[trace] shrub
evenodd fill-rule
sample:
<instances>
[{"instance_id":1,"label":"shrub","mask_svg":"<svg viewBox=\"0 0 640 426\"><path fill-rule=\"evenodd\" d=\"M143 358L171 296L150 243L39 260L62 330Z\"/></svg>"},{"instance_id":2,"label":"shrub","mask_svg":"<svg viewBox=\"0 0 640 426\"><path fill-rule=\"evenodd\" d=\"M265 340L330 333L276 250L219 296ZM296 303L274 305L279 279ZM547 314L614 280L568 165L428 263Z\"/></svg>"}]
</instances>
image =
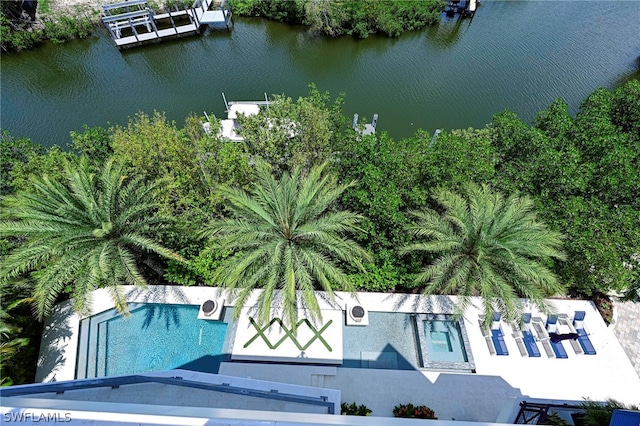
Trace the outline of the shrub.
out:
<instances>
[{"instance_id":1,"label":"shrub","mask_svg":"<svg viewBox=\"0 0 640 426\"><path fill-rule=\"evenodd\" d=\"M570 423L565 420L561 418L557 412L554 412L545 419L543 424L553 426L570 426Z\"/></svg>"},{"instance_id":2,"label":"shrub","mask_svg":"<svg viewBox=\"0 0 640 426\"><path fill-rule=\"evenodd\" d=\"M581 404L585 412L585 413L581 420L585 426L607 426L609 425L614 411L619 409L638 410L638 406L634 405L627 406L613 399L608 399L604 404L587 399Z\"/></svg>"},{"instance_id":3,"label":"shrub","mask_svg":"<svg viewBox=\"0 0 640 426\"><path fill-rule=\"evenodd\" d=\"M372 410L367 407L363 404L358 406L354 401L351 405L343 402L341 405L341 415L369 416Z\"/></svg>"},{"instance_id":4,"label":"shrub","mask_svg":"<svg viewBox=\"0 0 640 426\"><path fill-rule=\"evenodd\" d=\"M428 407L423 405L419 406L415 406L411 404L401 404L394 407L393 411L394 417L412 418L429 419L437 419L433 410Z\"/></svg>"},{"instance_id":5,"label":"shrub","mask_svg":"<svg viewBox=\"0 0 640 426\"><path fill-rule=\"evenodd\" d=\"M61 16L55 20L49 20L45 21L45 34L53 43L58 44L63 43L72 39L77 38L83 39L88 37L91 33L92 25L89 21L66 16Z\"/></svg>"}]
</instances>

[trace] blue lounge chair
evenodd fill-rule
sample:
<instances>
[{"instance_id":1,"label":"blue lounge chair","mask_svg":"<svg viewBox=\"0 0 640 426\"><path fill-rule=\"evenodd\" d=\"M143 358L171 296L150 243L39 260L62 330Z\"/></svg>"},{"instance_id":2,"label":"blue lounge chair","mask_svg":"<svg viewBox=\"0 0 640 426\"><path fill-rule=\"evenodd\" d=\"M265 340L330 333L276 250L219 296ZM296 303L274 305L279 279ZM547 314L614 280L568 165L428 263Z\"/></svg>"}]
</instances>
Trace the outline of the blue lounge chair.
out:
<instances>
[{"instance_id":1,"label":"blue lounge chair","mask_svg":"<svg viewBox=\"0 0 640 426\"><path fill-rule=\"evenodd\" d=\"M509 355L503 336L501 329L492 329L492 339L497 355Z\"/></svg>"},{"instance_id":2,"label":"blue lounge chair","mask_svg":"<svg viewBox=\"0 0 640 426\"><path fill-rule=\"evenodd\" d=\"M585 355L595 355L596 353L595 349L590 340L584 327L583 323L586 313L583 311L576 311L574 317L573 325L578 335L577 339L581 346Z\"/></svg>"},{"instance_id":3,"label":"blue lounge chair","mask_svg":"<svg viewBox=\"0 0 640 426\"><path fill-rule=\"evenodd\" d=\"M493 314L493 323L491 329L491 338L493 343L496 350L496 355L509 355L506 345L504 341L503 334L500 325L500 321L501 315L498 311Z\"/></svg>"},{"instance_id":4,"label":"blue lounge chair","mask_svg":"<svg viewBox=\"0 0 640 426\"><path fill-rule=\"evenodd\" d=\"M530 330L525 330L522 332L523 336L523 341L528 353L530 357L540 357L541 355L533 335Z\"/></svg>"},{"instance_id":5,"label":"blue lounge chair","mask_svg":"<svg viewBox=\"0 0 640 426\"><path fill-rule=\"evenodd\" d=\"M522 331L523 338L523 342L528 353L529 357L540 357L541 355L537 345L534 337L529 327L531 320L531 313L527 313L522 316L525 327Z\"/></svg>"},{"instance_id":6,"label":"blue lounge chair","mask_svg":"<svg viewBox=\"0 0 640 426\"><path fill-rule=\"evenodd\" d=\"M556 358L560 358L564 359L569 358L564 347L561 340L556 342L552 337L550 343L556 357ZM550 335L551 336L556 334L557 328L557 317L553 315L548 317L547 324L547 329Z\"/></svg>"}]
</instances>

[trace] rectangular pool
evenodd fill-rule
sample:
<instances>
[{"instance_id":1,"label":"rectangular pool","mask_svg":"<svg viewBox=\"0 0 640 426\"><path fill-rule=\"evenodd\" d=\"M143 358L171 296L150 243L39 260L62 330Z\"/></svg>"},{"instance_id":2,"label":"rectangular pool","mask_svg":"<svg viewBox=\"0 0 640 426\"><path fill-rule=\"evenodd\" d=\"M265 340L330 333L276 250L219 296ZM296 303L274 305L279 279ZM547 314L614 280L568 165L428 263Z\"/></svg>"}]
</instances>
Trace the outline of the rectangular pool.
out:
<instances>
[{"instance_id":1,"label":"rectangular pool","mask_svg":"<svg viewBox=\"0 0 640 426\"><path fill-rule=\"evenodd\" d=\"M405 313L381 312L373 312L369 311L369 324L365 326L343 326L343 362L342 367L408 370L414 370L419 368L419 356L417 348L413 315Z\"/></svg>"},{"instance_id":2,"label":"rectangular pool","mask_svg":"<svg viewBox=\"0 0 640 426\"><path fill-rule=\"evenodd\" d=\"M130 306L131 315L125 318L113 309L83 320L81 325L76 378L87 378L126 375L180 368L213 373L217 372L221 361L226 360L229 346L227 335L227 329L231 320L231 312L225 312L222 321L205 320L197 318L200 307L193 305L155 304L138 304Z\"/></svg>"}]
</instances>

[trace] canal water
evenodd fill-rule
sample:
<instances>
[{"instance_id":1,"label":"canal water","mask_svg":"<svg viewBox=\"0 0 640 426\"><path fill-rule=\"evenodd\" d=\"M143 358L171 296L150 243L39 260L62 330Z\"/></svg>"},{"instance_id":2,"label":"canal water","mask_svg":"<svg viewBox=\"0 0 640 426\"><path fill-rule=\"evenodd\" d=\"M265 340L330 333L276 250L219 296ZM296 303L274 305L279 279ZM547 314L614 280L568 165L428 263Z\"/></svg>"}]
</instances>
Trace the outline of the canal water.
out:
<instances>
[{"instance_id":1,"label":"canal water","mask_svg":"<svg viewBox=\"0 0 640 426\"><path fill-rule=\"evenodd\" d=\"M370 117L379 113L378 130L386 130L395 138L411 136L417 129L483 127L495 113L509 108L528 121L559 96L566 100L575 114L582 99L598 87L614 88L632 78L640 79L640 1L499 1L485 0L473 19L443 18L440 25L394 39L371 37L365 40L313 38L302 28L255 19L236 19L233 31L208 31L199 36L126 51L117 50L103 28L90 39L56 46L50 44L33 51L1 56L1 126L16 136L24 136L44 145L67 145L70 130L81 130L83 126L124 124L138 111L162 110L179 123L191 112L224 115L223 91L228 100L252 100L276 93L296 97L306 94L308 83L315 82L321 91L346 92L345 113Z\"/></svg>"}]
</instances>

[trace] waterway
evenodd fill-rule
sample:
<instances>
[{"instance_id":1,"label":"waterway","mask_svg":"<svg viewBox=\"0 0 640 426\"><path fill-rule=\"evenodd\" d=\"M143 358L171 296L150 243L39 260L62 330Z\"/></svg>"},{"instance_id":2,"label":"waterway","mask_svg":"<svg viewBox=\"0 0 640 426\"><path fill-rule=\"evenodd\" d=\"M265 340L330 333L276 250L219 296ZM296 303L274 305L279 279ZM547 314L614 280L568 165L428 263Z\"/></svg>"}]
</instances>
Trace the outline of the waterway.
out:
<instances>
[{"instance_id":1,"label":"waterway","mask_svg":"<svg viewBox=\"0 0 640 426\"><path fill-rule=\"evenodd\" d=\"M559 96L566 100L575 114L582 99L598 87L615 88L631 78L640 79L640 1L499 1L485 0L473 19L457 20L444 17L440 25L394 39L371 37L365 40L313 38L304 29L257 19L236 19L233 31L208 31L200 36L119 52L103 29L90 39L61 45L48 45L32 51L1 56L1 126L16 136L24 136L47 146L54 144L65 146L69 141L69 132L87 126L124 124L138 111L162 110L179 124L191 112L208 112L224 117L223 91L229 100L261 99L266 94L283 93L295 98L307 93L311 82L330 94L346 93L345 113L369 117L379 113L378 130L386 130L395 138L411 136L417 129L483 127L495 113L507 109L515 111L527 122Z\"/></svg>"}]
</instances>

